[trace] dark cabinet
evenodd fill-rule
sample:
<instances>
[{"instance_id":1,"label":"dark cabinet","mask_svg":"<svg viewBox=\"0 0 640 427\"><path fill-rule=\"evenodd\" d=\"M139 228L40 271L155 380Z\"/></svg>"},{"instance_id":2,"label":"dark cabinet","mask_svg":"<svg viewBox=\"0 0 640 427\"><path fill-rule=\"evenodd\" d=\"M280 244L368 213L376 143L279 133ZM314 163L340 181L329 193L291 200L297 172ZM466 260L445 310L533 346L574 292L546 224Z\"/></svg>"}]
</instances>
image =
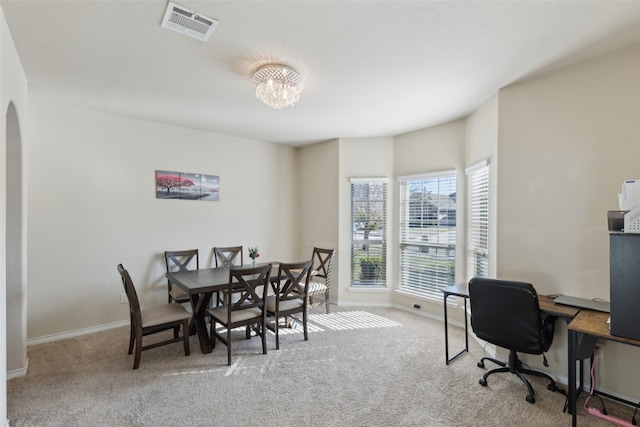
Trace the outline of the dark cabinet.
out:
<instances>
[{"instance_id":1,"label":"dark cabinet","mask_svg":"<svg viewBox=\"0 0 640 427\"><path fill-rule=\"evenodd\" d=\"M622 233L610 233L610 331L612 335L640 340L640 234Z\"/></svg>"}]
</instances>

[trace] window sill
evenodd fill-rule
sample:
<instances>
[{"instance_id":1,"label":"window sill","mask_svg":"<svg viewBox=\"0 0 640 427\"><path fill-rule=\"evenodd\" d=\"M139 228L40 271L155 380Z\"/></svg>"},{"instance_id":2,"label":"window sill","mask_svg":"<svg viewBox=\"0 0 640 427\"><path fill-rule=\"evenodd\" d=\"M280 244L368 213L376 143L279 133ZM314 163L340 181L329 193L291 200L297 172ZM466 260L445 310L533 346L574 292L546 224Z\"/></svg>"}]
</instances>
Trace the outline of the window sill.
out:
<instances>
[{"instance_id":1,"label":"window sill","mask_svg":"<svg viewBox=\"0 0 640 427\"><path fill-rule=\"evenodd\" d=\"M374 292L378 293L383 292L389 292L389 290L386 286L382 285L351 285L349 288L349 292Z\"/></svg>"}]
</instances>

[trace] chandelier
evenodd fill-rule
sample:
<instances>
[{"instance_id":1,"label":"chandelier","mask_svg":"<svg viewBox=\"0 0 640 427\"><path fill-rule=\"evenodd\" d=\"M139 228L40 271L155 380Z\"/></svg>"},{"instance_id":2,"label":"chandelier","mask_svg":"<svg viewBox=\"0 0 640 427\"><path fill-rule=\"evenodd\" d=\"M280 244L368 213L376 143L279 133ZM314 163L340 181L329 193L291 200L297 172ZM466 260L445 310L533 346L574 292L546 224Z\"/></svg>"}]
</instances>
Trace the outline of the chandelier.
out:
<instances>
[{"instance_id":1,"label":"chandelier","mask_svg":"<svg viewBox=\"0 0 640 427\"><path fill-rule=\"evenodd\" d=\"M254 72L252 79L256 87L256 96L264 103L276 109L280 109L292 105L297 102L304 87L302 77L292 68L285 65L277 64L268 64L261 67Z\"/></svg>"}]
</instances>

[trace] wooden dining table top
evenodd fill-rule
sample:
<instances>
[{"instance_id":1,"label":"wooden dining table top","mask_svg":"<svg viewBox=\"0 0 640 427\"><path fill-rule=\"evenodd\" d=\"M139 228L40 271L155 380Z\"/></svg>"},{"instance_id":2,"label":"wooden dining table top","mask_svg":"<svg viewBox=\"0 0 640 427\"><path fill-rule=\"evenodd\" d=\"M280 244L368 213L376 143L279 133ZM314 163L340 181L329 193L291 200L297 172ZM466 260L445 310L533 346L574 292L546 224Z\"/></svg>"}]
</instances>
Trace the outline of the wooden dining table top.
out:
<instances>
[{"instance_id":1,"label":"wooden dining table top","mask_svg":"<svg viewBox=\"0 0 640 427\"><path fill-rule=\"evenodd\" d=\"M229 284L230 272L230 267L217 267L213 268L208 268L166 273L166 277L172 282L190 294L197 294L217 292L227 288ZM271 278L277 276L279 263L274 261L272 264ZM262 266L270 263L259 263L255 266ZM251 267L249 264L242 267Z\"/></svg>"}]
</instances>

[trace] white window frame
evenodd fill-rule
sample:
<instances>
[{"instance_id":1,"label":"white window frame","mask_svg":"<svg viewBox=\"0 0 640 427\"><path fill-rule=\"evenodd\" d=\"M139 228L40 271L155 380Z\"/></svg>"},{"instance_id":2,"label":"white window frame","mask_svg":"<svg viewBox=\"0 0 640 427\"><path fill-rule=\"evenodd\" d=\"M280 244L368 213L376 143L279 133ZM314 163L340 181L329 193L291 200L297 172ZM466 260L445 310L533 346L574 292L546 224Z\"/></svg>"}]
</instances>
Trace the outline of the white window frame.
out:
<instances>
[{"instance_id":1,"label":"white window frame","mask_svg":"<svg viewBox=\"0 0 640 427\"><path fill-rule=\"evenodd\" d=\"M490 185L489 165L488 161L484 160L465 169L467 192L467 216L467 281L474 277L489 277L489 183Z\"/></svg>"},{"instance_id":2,"label":"white window frame","mask_svg":"<svg viewBox=\"0 0 640 427\"><path fill-rule=\"evenodd\" d=\"M441 289L455 283L456 250L457 170L447 170L438 172L398 177L399 193L399 291L430 299L442 301ZM435 181L438 189L429 203L425 203L424 198L416 208L416 201L412 199L410 186L420 185L422 189ZM446 196L456 193L454 199ZM422 191L422 194L433 194Z\"/></svg>"},{"instance_id":3,"label":"white window frame","mask_svg":"<svg viewBox=\"0 0 640 427\"><path fill-rule=\"evenodd\" d=\"M357 288L386 288L387 215L388 178L351 178L351 224L352 236L351 241L350 286ZM376 190L375 194L368 193L368 199L361 198L360 192L355 190L357 186L373 185ZM365 212L372 216L364 218L360 215ZM370 223L373 229L367 229Z\"/></svg>"}]
</instances>

